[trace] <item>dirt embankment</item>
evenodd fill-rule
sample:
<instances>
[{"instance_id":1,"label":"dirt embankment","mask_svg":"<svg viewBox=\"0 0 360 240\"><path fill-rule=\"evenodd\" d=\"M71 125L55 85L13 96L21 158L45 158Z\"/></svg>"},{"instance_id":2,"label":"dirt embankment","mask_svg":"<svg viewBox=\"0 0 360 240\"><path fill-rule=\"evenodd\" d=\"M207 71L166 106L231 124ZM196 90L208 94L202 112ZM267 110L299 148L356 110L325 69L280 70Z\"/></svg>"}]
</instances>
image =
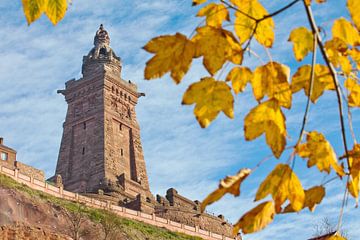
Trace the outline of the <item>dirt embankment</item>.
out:
<instances>
[{"instance_id":1,"label":"dirt embankment","mask_svg":"<svg viewBox=\"0 0 360 240\"><path fill-rule=\"evenodd\" d=\"M106 240L202 240L200 238L169 231L165 229L154 226L133 220L122 218L108 211L104 210L87 207L81 204L54 197L45 193L30 188L13 180L10 178L0 173L0 240Z\"/></svg>"},{"instance_id":2,"label":"dirt embankment","mask_svg":"<svg viewBox=\"0 0 360 240\"><path fill-rule=\"evenodd\" d=\"M72 215L62 207L56 205L46 201L40 201L35 197L27 196L23 193L13 189L2 188L0 185L0 240L20 239L55 240L67 240L72 239L73 234L74 231ZM89 219L83 218L81 224L79 231L79 235L82 235L81 239L101 239L98 233L101 232L101 227L93 223Z\"/></svg>"}]
</instances>

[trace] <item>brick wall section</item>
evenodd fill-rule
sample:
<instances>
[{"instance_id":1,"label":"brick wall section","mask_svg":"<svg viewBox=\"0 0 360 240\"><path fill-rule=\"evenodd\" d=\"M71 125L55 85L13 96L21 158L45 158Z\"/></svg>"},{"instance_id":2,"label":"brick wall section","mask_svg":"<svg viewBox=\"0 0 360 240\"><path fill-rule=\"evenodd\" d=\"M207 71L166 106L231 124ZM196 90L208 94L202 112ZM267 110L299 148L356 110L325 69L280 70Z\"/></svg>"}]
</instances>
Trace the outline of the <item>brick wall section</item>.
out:
<instances>
[{"instance_id":1,"label":"brick wall section","mask_svg":"<svg viewBox=\"0 0 360 240\"><path fill-rule=\"evenodd\" d=\"M208 231L203 230L198 226L192 226L181 224L171 220L159 217L154 214L149 214L114 205L109 202L105 202L101 201L64 190L62 187L57 187L50 185L45 182L32 177L21 174L18 169L13 170L4 166L0 166L0 173L9 176L18 182L22 183L32 188L46 193L56 197L79 202L89 207L106 209L113 212L121 217L137 220L159 227L165 228L171 231L179 232L194 236L200 237L206 240L229 240L233 239L240 240L240 237L235 238L231 238Z\"/></svg>"},{"instance_id":2,"label":"brick wall section","mask_svg":"<svg viewBox=\"0 0 360 240\"><path fill-rule=\"evenodd\" d=\"M16 151L4 145L3 144L3 140L4 139L0 138L0 153L6 153L7 155L7 160L4 160L0 159L0 166L3 166L13 170L18 169L19 172L28 176L31 176L38 179L42 181L44 181L44 172L38 169L32 167L23 163L17 161L16 158Z\"/></svg>"},{"instance_id":3,"label":"brick wall section","mask_svg":"<svg viewBox=\"0 0 360 240\"><path fill-rule=\"evenodd\" d=\"M217 233L222 233L227 235L232 232L232 225L226 221L224 219L222 216L217 217L206 213L200 213L200 202L195 201L195 202L182 196L174 189L170 188L171 189L167 190L166 198L160 197L162 196L157 196L158 205L155 206L155 211L156 215L165 218L169 219L173 221L195 227L197 226L201 229L211 231Z\"/></svg>"}]
</instances>

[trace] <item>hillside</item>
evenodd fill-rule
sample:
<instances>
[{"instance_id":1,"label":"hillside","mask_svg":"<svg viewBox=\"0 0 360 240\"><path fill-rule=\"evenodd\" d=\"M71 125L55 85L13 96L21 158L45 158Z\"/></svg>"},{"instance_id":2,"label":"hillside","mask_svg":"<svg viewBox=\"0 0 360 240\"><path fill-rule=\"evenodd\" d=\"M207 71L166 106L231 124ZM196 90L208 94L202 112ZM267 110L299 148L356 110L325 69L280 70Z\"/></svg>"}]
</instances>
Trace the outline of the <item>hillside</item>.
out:
<instances>
[{"instance_id":1,"label":"hillside","mask_svg":"<svg viewBox=\"0 0 360 240\"><path fill-rule=\"evenodd\" d=\"M39 191L34 190L0 173L0 240L15 239L47 239L56 240L85 239L128 240L167 240L171 239L188 240L200 240L201 238L189 236L184 234L172 232L140 222L119 217L114 214L104 210L90 208L74 202L68 201L54 197Z\"/></svg>"}]
</instances>

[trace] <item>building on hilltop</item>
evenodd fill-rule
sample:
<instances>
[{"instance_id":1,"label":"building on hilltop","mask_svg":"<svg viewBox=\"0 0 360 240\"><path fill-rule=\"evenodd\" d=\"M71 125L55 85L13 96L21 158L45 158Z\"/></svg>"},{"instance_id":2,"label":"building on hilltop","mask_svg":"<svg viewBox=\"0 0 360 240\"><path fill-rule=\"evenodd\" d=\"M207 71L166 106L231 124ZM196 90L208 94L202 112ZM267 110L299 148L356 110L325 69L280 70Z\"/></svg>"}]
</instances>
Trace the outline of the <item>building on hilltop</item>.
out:
<instances>
[{"instance_id":1,"label":"building on hilltop","mask_svg":"<svg viewBox=\"0 0 360 240\"><path fill-rule=\"evenodd\" d=\"M40 181L44 181L45 177L44 176L44 172L25 164L18 161L17 161L16 157L17 153L15 150L4 145L4 140L1 136L0 138L0 167L3 166L12 170L13 170L17 169L19 173L35 178Z\"/></svg>"},{"instance_id":2,"label":"building on hilltop","mask_svg":"<svg viewBox=\"0 0 360 240\"><path fill-rule=\"evenodd\" d=\"M137 86L130 81L125 81L121 76L122 65L121 60L110 47L110 38L108 33L101 24L94 38L94 46L88 54L83 57L82 73L83 77L77 80L73 79L66 82L65 89L57 92L63 94L68 105L66 117L63 127L63 132L55 174L50 180L54 180L60 176L65 189L71 191L113 202L121 206L167 218L180 223L195 226L227 236L231 235L231 225L224 220L223 216L215 216L200 213L200 202L190 200L178 194L175 189L170 188L165 197L159 196L154 197L150 191L143 152L140 137L140 129L137 121L135 107L139 98L145 95L137 91Z\"/></svg>"}]
</instances>

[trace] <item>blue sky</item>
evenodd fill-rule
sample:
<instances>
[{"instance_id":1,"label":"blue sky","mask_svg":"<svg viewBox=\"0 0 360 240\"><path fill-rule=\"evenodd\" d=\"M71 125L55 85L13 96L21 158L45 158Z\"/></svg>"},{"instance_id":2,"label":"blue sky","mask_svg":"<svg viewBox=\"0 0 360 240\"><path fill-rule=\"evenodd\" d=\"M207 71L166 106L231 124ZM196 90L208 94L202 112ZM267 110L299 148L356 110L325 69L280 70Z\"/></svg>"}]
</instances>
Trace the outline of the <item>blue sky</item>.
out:
<instances>
[{"instance_id":1,"label":"blue sky","mask_svg":"<svg viewBox=\"0 0 360 240\"><path fill-rule=\"evenodd\" d=\"M229 120L222 114L206 129L201 129L192 114L193 106L181 106L182 95L188 85L207 75L199 59L194 61L191 69L180 85L176 86L168 76L158 80L143 81L144 63L152 56L141 49L151 38L163 34L173 34L178 31L189 35L201 20L194 17L198 8L192 8L190 0L121 1L117 0L74 0L64 19L54 28L44 16L28 28L19 1L1 0L0 4L1 20L0 41L0 135L4 137L7 145L18 150L18 160L44 170L48 177L52 175L55 168L67 106L62 95L56 94L56 90L63 89L67 80L81 77L82 56L87 54L92 47L93 37L101 22L110 34L112 48L123 61L122 77L137 84L140 91L146 93L146 97L139 100L137 111L145 157L152 193L164 195L168 188L174 187L182 194L192 199L202 199L216 187L220 179L227 175L235 174L240 168L253 166L271 153L262 137L252 142L246 142L243 137L243 120L247 112L256 105L249 86L244 94L235 97L235 120ZM298 214L276 216L275 221L264 230L243 239L261 239L306 239L314 233L313 226L326 217L336 224L340 209L344 184L338 180L327 185L327 196L313 214L306 210ZM255 206L253 200L257 187L266 175L277 163L286 161L290 153L286 151L280 160L270 159L245 181L239 198L228 196L209 207L209 211L218 214L222 213L233 223L245 212ZM294 61L291 44L287 42L291 27L307 25L303 7L299 2L293 8L274 18L276 25L276 43L270 52L273 59L290 65L292 75L301 64L309 63L310 57L299 63ZM309 123L306 130L310 131L316 129L326 135L338 154L343 154L340 135L335 93L330 91L320 98L319 102L311 107ZM344 1L329 0L326 4L314 6L315 17L324 31L324 39L331 36L330 28L334 19L340 16L348 17ZM305 101L304 94L300 92L294 95L292 111L286 110L289 145L296 141L301 124ZM304 160L296 158L295 169L305 188L319 184L334 175L321 174L315 169L307 169ZM355 202L350 197L344 216L344 225L351 239L356 239L360 232L359 209L354 208ZM290 1L277 1L263 0L264 5L271 11ZM359 133L360 114L358 110L353 110L354 132ZM258 59L248 56L244 64L252 68L260 64ZM267 63L268 56L256 43L251 46ZM225 73L232 68L228 67Z\"/></svg>"}]
</instances>

